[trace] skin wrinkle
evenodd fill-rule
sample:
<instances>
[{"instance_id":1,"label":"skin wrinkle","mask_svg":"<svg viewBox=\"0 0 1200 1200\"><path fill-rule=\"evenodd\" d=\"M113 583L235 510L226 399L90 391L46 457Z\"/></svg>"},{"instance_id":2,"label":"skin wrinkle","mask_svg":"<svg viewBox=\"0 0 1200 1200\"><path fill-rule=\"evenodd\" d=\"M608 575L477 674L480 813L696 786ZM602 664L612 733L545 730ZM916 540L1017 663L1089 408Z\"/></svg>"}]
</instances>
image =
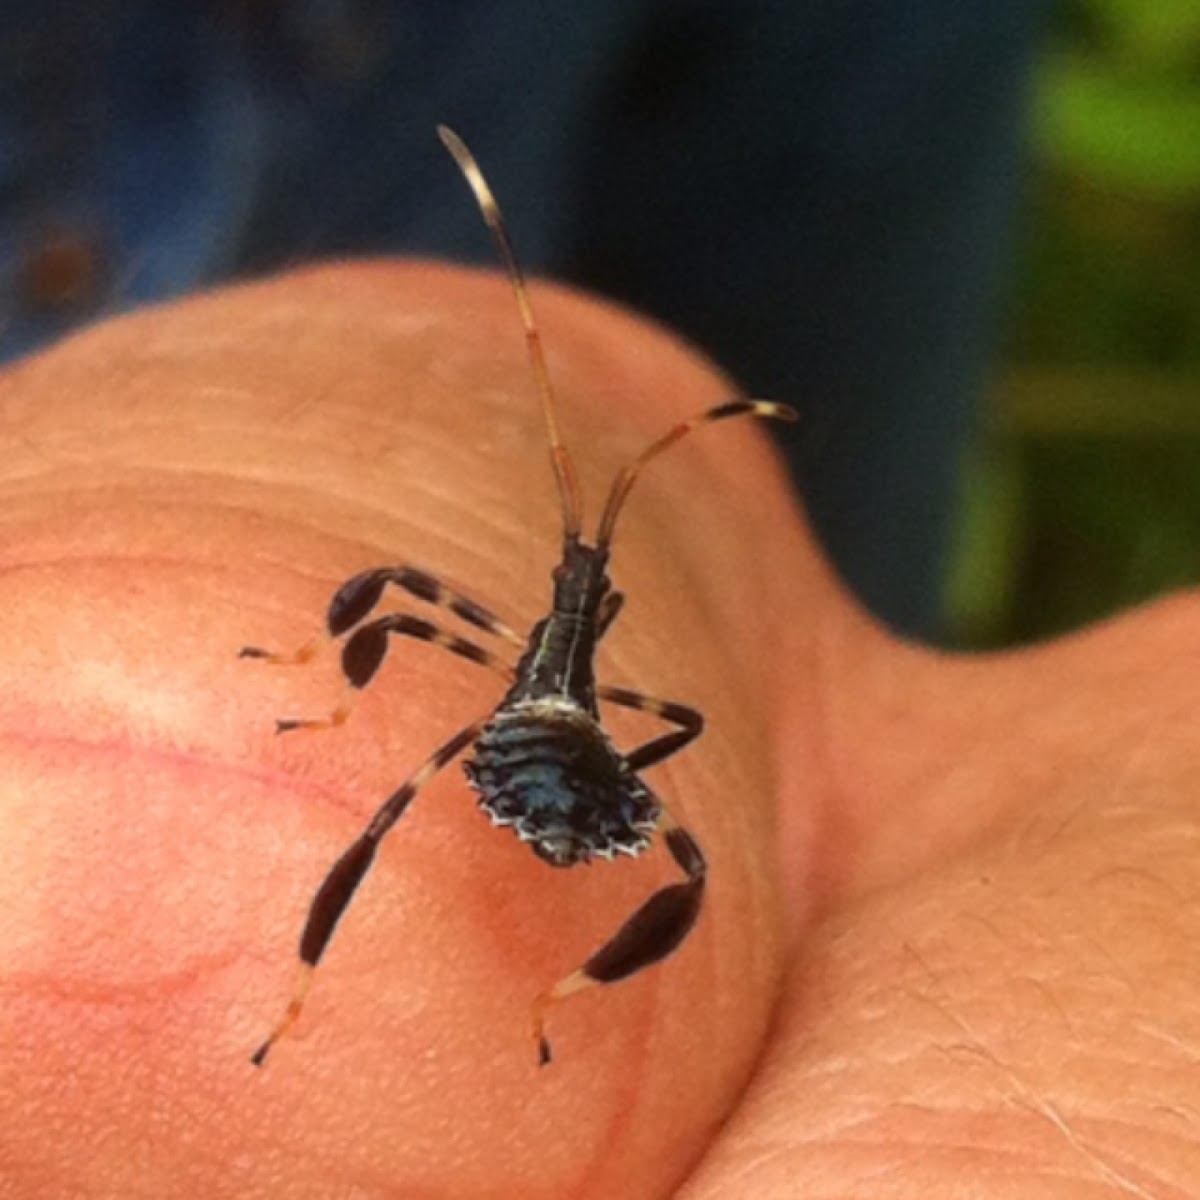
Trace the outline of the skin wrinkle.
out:
<instances>
[{"instance_id":1,"label":"skin wrinkle","mask_svg":"<svg viewBox=\"0 0 1200 1200\"><path fill-rule=\"evenodd\" d=\"M236 474L213 471L199 473L191 463L172 467L161 465L154 470L165 479L184 478L193 483L205 481L212 483L226 481L240 485L252 484L277 488L284 484L298 495L310 494L326 504L339 502L363 515L395 518L392 504L381 502L372 509L364 505L362 497L349 492L340 495L332 492L324 485L304 487L295 483L286 473L275 476L263 471L253 477L242 471ZM447 516L455 511L459 501L452 493L431 486L424 491L424 497L435 508L444 510L441 519L447 522L449 537L459 523L455 518L447 520ZM514 529L511 522L497 523L493 527L493 532L525 533ZM72 496L79 491L77 482L72 480L69 486ZM213 508L235 508L240 506L210 503ZM21 497L37 495L26 489L21 489ZM49 490L42 494L49 498L57 495L55 491ZM90 461L89 455L80 455L80 463ZM485 515L480 522L472 523L487 525L489 519ZM105 489L102 483L94 489L99 492ZM463 520L462 527L469 528L471 524ZM71 466L69 460L60 465ZM465 506L461 511L467 513Z\"/></svg>"},{"instance_id":2,"label":"skin wrinkle","mask_svg":"<svg viewBox=\"0 0 1200 1200\"><path fill-rule=\"evenodd\" d=\"M334 811L345 812L348 807L339 791L318 785L316 781L280 771L267 772L251 763L232 764L216 761L201 754L148 742L141 743L52 735L31 735L25 730L15 730L10 726L0 726L0 745L50 750L54 760L62 765L66 750L84 751L91 761L124 760L135 754L148 770L158 773L162 767L184 767L190 775L226 780L226 787L241 782L287 789L286 796L318 801ZM145 979L134 982L88 982L86 975L63 974L56 982L43 970L23 972L9 965L0 975L0 990L90 1005L117 1005L139 1001L146 1004L163 1003L168 996L179 995L212 971L230 967L244 959L245 951L239 948L201 956L169 973L153 972ZM36 717L29 724L38 728Z\"/></svg>"},{"instance_id":3,"label":"skin wrinkle","mask_svg":"<svg viewBox=\"0 0 1200 1200\"><path fill-rule=\"evenodd\" d=\"M217 974L234 967L242 956L241 952L231 950L224 953L197 957L192 966L169 975L158 975L144 981L122 984L100 984L77 978L57 978L45 972L0 972L0 994L28 996L58 1003L71 1003L91 1008L102 1007L120 1009L139 1003L161 1007L166 1000L183 996ZM157 1020L157 1012L151 1016Z\"/></svg>"},{"instance_id":4,"label":"skin wrinkle","mask_svg":"<svg viewBox=\"0 0 1200 1200\"><path fill-rule=\"evenodd\" d=\"M935 1007L964 1037L963 1047L994 1068L1011 1090L1008 1094L997 1088L1005 1103L1015 1103L1048 1122L1086 1163L1103 1177L1129 1193L1145 1200L1154 1200L1153 1195L1117 1168L1103 1155L1084 1142L1056 1105L1041 1096L1013 1069L988 1048L982 1038L947 1000L925 994L920 998ZM906 949L922 967L933 987L942 991L942 983L915 950L906 944Z\"/></svg>"},{"instance_id":5,"label":"skin wrinkle","mask_svg":"<svg viewBox=\"0 0 1200 1200\"><path fill-rule=\"evenodd\" d=\"M38 748L49 748L57 757L66 746L126 759L136 749L139 760L171 766L180 765L199 768L209 773L227 776L233 780L272 785L286 784L292 790L303 784L307 794L338 811L353 811L338 799L340 793L333 789L316 786L311 777L298 776L294 770L263 770L261 765L244 762L228 764L191 750L183 750L173 747L165 749L155 742L137 743L112 739L92 740L60 734L31 733L0 724L0 742ZM31 725L37 728L38 722L32 720Z\"/></svg>"},{"instance_id":6,"label":"skin wrinkle","mask_svg":"<svg viewBox=\"0 0 1200 1200\"><path fill-rule=\"evenodd\" d=\"M0 571L30 568L43 565L74 565L90 563L100 564L121 562L191 566L194 559L143 554L123 554L87 555L76 553L51 558L27 559L7 567L0 566ZM265 558L259 555L257 561L266 563L273 569L329 588L331 594L338 581L331 576L320 575L298 568L294 560ZM249 504L205 502L202 506L184 500L172 498L171 507L181 510L197 508L232 516L255 516L259 510ZM372 563L387 560L389 552L358 539L327 533L329 537L338 539L338 547L356 545L364 548L363 561ZM444 538L442 543L470 550L469 543ZM145 503L144 495L138 500L138 489L129 489L130 503ZM38 493L38 498L53 502L58 496L57 492ZM293 528L310 528L310 522L292 521ZM95 494L113 495L111 489L96 489ZM71 495L78 495L78 489L71 489ZM24 491L22 499L32 494Z\"/></svg>"},{"instance_id":7,"label":"skin wrinkle","mask_svg":"<svg viewBox=\"0 0 1200 1200\"><path fill-rule=\"evenodd\" d=\"M988 1161L1004 1163L1009 1174L1019 1166L1034 1178L1056 1177L1072 1178L1068 1172L1049 1170L1037 1158L1036 1152L1021 1141L987 1147L987 1161L979 1156L983 1147L978 1139L958 1141L926 1137L906 1143L884 1129L874 1136L869 1131L881 1123L881 1114L875 1113L841 1125L835 1130L807 1131L802 1140L812 1142L826 1152L842 1148L861 1154L874 1152L900 1156L904 1163L911 1161L913 1151L926 1161L937 1151L970 1151L975 1171L986 1174ZM965 1042L939 1048L949 1055L965 1051L981 1061L994 1065L1015 1088L1013 1092L998 1091L1003 1102L1023 1109L1048 1122L1100 1175L1134 1195L1166 1195L1149 1191L1121 1173L1082 1141L1053 1105L1029 1097L1018 1080L979 1043ZM797 1142L796 1131L785 1127L775 1143L759 1144L753 1157L746 1158L736 1178L754 1184L756 1173L770 1169L775 1161L792 1159ZM901 1163L856 1173L855 1182L859 1188L890 1178L903 1184L906 1167ZM889 1106L893 1110L920 1111L926 1119L940 1115L960 1125L963 1110L950 1104L941 1110L910 1104Z\"/></svg>"},{"instance_id":8,"label":"skin wrinkle","mask_svg":"<svg viewBox=\"0 0 1200 1200\"><path fill-rule=\"evenodd\" d=\"M296 460L295 448L307 445L320 446L315 430L312 438L278 438L283 446L267 460L275 467L274 471L265 470L262 462L257 462L253 473L249 473L243 463L236 474L226 471L197 472L197 464L189 460L174 464L158 463L154 469L165 476L185 477L191 482L227 480L231 483L277 487L282 484L294 487L295 471L288 466ZM486 526L493 518L487 508L480 512L462 502L456 489L440 486L436 480L424 480L423 495L434 509L441 510L441 518L449 533L459 527ZM309 490L326 504L339 501L358 510L363 508L362 488L337 494L323 477L320 486L308 485ZM424 449L439 458L455 457L460 446L439 430L429 432ZM126 424L121 431L123 437L142 435L175 428L177 422L145 424L140 428ZM237 423L226 425L209 422L207 426L189 427L187 438L193 439L238 428ZM60 454L59 466L93 462L95 453L93 435L88 431L87 451L76 457ZM384 517L394 515L394 497L372 504L373 510ZM385 463L375 462L373 474L381 480L386 476ZM463 452L462 459L474 466L476 451ZM104 460L118 466L122 460L118 457ZM461 468L450 473L454 477L461 477ZM379 448L373 447L373 459Z\"/></svg>"},{"instance_id":9,"label":"skin wrinkle","mask_svg":"<svg viewBox=\"0 0 1200 1200\"><path fill-rule=\"evenodd\" d=\"M1137 1022L1136 1027L1140 1030L1161 1039L1176 1048L1183 1051L1194 1062L1200 1064L1200 1047L1174 1034L1170 1031L1145 1022Z\"/></svg>"}]
</instances>

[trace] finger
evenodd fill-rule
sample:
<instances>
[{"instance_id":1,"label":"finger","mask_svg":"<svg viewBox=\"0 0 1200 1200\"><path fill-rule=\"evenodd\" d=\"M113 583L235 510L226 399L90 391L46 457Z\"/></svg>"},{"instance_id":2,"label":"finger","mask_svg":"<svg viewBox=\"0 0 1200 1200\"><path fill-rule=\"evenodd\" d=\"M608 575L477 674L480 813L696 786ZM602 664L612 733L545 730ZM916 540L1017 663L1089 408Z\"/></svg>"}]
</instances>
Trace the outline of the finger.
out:
<instances>
[{"instance_id":1,"label":"finger","mask_svg":"<svg viewBox=\"0 0 1200 1200\"><path fill-rule=\"evenodd\" d=\"M1194 899L1200 787L1194 728L1199 705L1200 604L1183 596L1049 647L971 663L944 661L907 706L908 721L870 730L874 763L893 762L890 777L878 781L895 804L935 812L986 804L998 817L969 840L926 852L924 866L832 913L808 935L790 974L775 1037L741 1107L683 1193L690 1200L751 1196L1099 1195L1153 1197L1193 1195L1200 1187L1200 1075L1197 1071L1200 913Z\"/></svg>"},{"instance_id":2,"label":"finger","mask_svg":"<svg viewBox=\"0 0 1200 1200\"><path fill-rule=\"evenodd\" d=\"M326 712L341 693L336 653L284 672L236 656L242 645L295 646L317 631L336 586L367 566L413 561L487 601L507 623L531 622L547 606L559 518L519 330L503 283L482 275L420 266L330 269L227 292L114 322L12 372L4 385L5 638L0 652L5 969L0 1038L10 1195L329 1196L351 1178L390 1194L657 1196L680 1177L733 1102L759 1052L781 968L780 900L772 850L771 633L784 608L769 550L792 509L761 433L736 427L696 439L649 470L629 504L613 569L629 604L604 644L604 678L702 707L709 735L650 775L711 864L704 911L679 951L634 979L576 997L554 1014L555 1066L538 1073L526 1038L530 1000L608 939L653 890L676 878L668 856L554 872L479 815L456 767L434 778L386 841L316 974L303 1015L260 1073L247 1063L287 997L303 915L319 882L379 803L446 738L498 698L504 684L426 644L399 647L342 728L290 739L273 736L276 716ZM544 339L587 496L680 415L728 395L729 386L656 330L563 293L537 289ZM613 715L622 745L645 739L645 715Z\"/></svg>"}]
</instances>

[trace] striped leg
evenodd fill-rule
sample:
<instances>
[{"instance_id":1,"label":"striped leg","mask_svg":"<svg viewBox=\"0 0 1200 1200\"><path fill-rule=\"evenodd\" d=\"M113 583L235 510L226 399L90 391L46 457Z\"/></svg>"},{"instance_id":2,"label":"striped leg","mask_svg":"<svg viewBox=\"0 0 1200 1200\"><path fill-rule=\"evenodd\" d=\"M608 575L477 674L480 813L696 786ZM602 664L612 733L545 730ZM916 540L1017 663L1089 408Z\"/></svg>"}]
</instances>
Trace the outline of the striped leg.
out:
<instances>
[{"instance_id":1,"label":"striped leg","mask_svg":"<svg viewBox=\"0 0 1200 1200\"><path fill-rule=\"evenodd\" d=\"M420 600L447 609L463 620L481 630L524 649L525 641L491 612L468 597L444 584L433 575L410 566L401 565L364 571L345 582L334 595L327 614L325 634L316 634L293 652L278 652L248 645L240 650L239 657L261 659L273 665L298 665L306 663L314 657L324 641L336 639L368 616L379 602L386 583L394 584Z\"/></svg>"},{"instance_id":2,"label":"striped leg","mask_svg":"<svg viewBox=\"0 0 1200 1200\"><path fill-rule=\"evenodd\" d=\"M767 401L736 399L713 406L677 424L649 446L627 466L620 471L613 482L597 529L596 546L602 550L610 547L617 518L639 474L648 463L694 430L711 423L741 416L752 416L790 421L797 420L797 413L787 406Z\"/></svg>"},{"instance_id":3,"label":"striped leg","mask_svg":"<svg viewBox=\"0 0 1200 1200\"><path fill-rule=\"evenodd\" d=\"M313 972L328 945L337 924L371 865L380 841L402 815L414 797L434 776L477 738L485 723L484 719L468 725L440 747L379 809L359 837L343 854L328 873L312 900L299 945L300 969L292 997L283 1016L251 1058L254 1065L261 1066L274 1043L290 1029L300 1015Z\"/></svg>"},{"instance_id":4,"label":"striped leg","mask_svg":"<svg viewBox=\"0 0 1200 1200\"><path fill-rule=\"evenodd\" d=\"M597 642L604 637L623 608L625 600L624 594L619 592L610 592L603 599L597 616L595 637Z\"/></svg>"},{"instance_id":5,"label":"striped leg","mask_svg":"<svg viewBox=\"0 0 1200 1200\"><path fill-rule=\"evenodd\" d=\"M602 686L596 690L600 699L629 708L650 713L679 726L679 729L655 738L631 750L625 757L630 768L636 772L661 761L678 751L699 736L703 729L704 719L702 714L696 710L678 703L660 700L618 687Z\"/></svg>"},{"instance_id":6,"label":"striped leg","mask_svg":"<svg viewBox=\"0 0 1200 1200\"><path fill-rule=\"evenodd\" d=\"M343 646L342 665L349 687L345 697L328 717L308 719L282 719L275 722L278 733L302 729L326 728L342 724L350 713L354 695L372 680L386 655L389 635L405 636L437 645L473 662L489 668L511 681L514 670L492 652L466 639L446 631L428 621L409 614L393 614L370 621L356 629Z\"/></svg>"},{"instance_id":7,"label":"striped leg","mask_svg":"<svg viewBox=\"0 0 1200 1200\"><path fill-rule=\"evenodd\" d=\"M545 1033L546 1016L553 1005L570 996L598 984L609 984L627 977L667 956L679 946L694 925L702 903L706 877L706 865L702 852L693 837L668 815L664 814L663 829L668 848L687 877L685 882L667 886L654 893L627 921L613 937L579 968L536 998L532 1007L532 1028L540 1066L548 1066L553 1056Z\"/></svg>"},{"instance_id":8,"label":"striped leg","mask_svg":"<svg viewBox=\"0 0 1200 1200\"><path fill-rule=\"evenodd\" d=\"M360 573L343 584L334 595L327 614L327 627L331 637L338 637L367 617L379 602L384 588L390 582L424 602L447 609L463 620L481 630L523 648L526 642L490 611L456 590L449 587L431 574L410 566L401 565L368 570Z\"/></svg>"},{"instance_id":9,"label":"striped leg","mask_svg":"<svg viewBox=\"0 0 1200 1200\"><path fill-rule=\"evenodd\" d=\"M272 665L302 665L310 661L317 653L325 639L323 635L318 634L311 637L294 651L287 652L271 651L261 647L248 645L240 648L238 658L250 658L262 660Z\"/></svg>"},{"instance_id":10,"label":"striped leg","mask_svg":"<svg viewBox=\"0 0 1200 1200\"><path fill-rule=\"evenodd\" d=\"M688 878L685 882L658 890L622 927L619 932L582 966L536 998L532 1010L533 1034L538 1047L539 1065L546 1066L551 1060L551 1048L544 1031L547 1012L557 1002L597 984L616 982L666 957L683 941L699 914L705 884L706 866L701 850L690 834L665 813L662 827L669 850ZM660 762L696 738L703 730L703 715L688 706L656 699L618 687L602 686L596 691L600 699L661 717L680 727L634 748L625 759L634 772Z\"/></svg>"}]
</instances>

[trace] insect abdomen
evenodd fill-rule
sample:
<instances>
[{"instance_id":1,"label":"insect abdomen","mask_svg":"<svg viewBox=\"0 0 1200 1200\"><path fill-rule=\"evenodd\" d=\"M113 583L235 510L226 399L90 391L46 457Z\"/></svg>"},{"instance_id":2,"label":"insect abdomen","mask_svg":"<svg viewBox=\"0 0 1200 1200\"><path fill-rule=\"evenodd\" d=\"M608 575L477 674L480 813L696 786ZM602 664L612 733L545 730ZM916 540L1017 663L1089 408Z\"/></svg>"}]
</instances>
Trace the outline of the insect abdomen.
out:
<instances>
[{"instance_id":1,"label":"insect abdomen","mask_svg":"<svg viewBox=\"0 0 1200 1200\"><path fill-rule=\"evenodd\" d=\"M519 838L551 865L566 866L598 856L610 859L616 853L635 855L646 848L659 817L659 805L651 792L627 766L601 730L575 705L543 700L500 710L475 742L473 758L464 764L468 779L477 792L479 805L497 825L511 826Z\"/></svg>"}]
</instances>

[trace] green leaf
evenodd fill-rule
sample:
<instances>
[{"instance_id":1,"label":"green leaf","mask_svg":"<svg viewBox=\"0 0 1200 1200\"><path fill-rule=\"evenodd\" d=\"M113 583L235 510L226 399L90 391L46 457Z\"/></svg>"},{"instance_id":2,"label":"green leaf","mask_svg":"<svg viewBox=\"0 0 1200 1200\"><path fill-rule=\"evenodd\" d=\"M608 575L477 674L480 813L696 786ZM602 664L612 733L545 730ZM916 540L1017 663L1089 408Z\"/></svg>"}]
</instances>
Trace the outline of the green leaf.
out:
<instances>
[{"instance_id":1,"label":"green leaf","mask_svg":"<svg viewBox=\"0 0 1200 1200\"><path fill-rule=\"evenodd\" d=\"M1011 626L1016 593L1020 584L1019 567L1027 522L1025 480L1018 457L1009 442L995 438L972 447L964 462L959 503L941 602L943 621L950 643L962 647L981 647L1002 642L1012 634Z\"/></svg>"},{"instance_id":2,"label":"green leaf","mask_svg":"<svg viewBox=\"0 0 1200 1200\"><path fill-rule=\"evenodd\" d=\"M1044 154L1057 166L1101 187L1111 187L1163 200L1186 201L1200 196L1200 88L1187 88L1174 81L1151 76L1126 77L1095 60L1065 54L1044 64L1035 118L1036 133Z\"/></svg>"},{"instance_id":3,"label":"green leaf","mask_svg":"<svg viewBox=\"0 0 1200 1200\"><path fill-rule=\"evenodd\" d=\"M1195 0L1089 0L1088 9L1107 32L1110 45L1123 60L1186 69L1193 64L1200 53L1200 4Z\"/></svg>"}]
</instances>

